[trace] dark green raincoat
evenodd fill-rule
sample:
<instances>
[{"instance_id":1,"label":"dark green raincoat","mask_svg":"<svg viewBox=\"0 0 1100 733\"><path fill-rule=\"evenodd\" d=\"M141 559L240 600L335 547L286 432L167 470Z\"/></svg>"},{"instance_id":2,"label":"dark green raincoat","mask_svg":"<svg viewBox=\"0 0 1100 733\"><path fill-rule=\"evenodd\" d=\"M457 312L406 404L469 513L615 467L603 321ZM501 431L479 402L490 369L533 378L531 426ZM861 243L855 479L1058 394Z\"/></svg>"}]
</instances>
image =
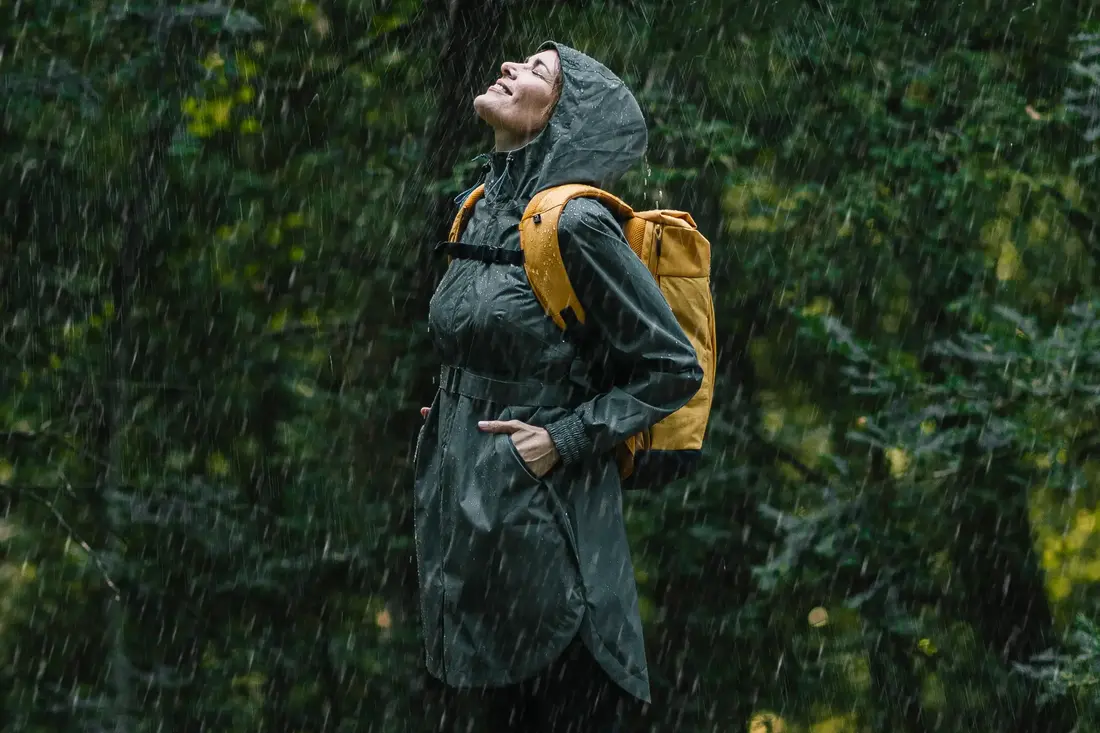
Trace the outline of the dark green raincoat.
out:
<instances>
[{"instance_id":1,"label":"dark green raincoat","mask_svg":"<svg viewBox=\"0 0 1100 733\"><path fill-rule=\"evenodd\" d=\"M681 408L700 387L702 372L693 349L647 270L627 245L618 222L605 207L589 198L570 201L559 222L559 243L568 274L587 315L586 340L566 339L536 300L521 265L453 259L430 304L429 327L443 366L438 390L418 440L415 458L415 534L427 668L432 675L455 687L503 686L534 676L552 662L578 634L610 678L635 697L649 701L649 685L633 569L624 524L619 478L613 449L619 442ZM461 237L463 243L520 250L518 223L529 199L540 189L566 183L588 183L605 188L643 156L648 136L639 107L626 86L604 66L572 48L547 43L560 53L563 92L547 128L522 150L493 154L485 191ZM563 460L541 480L526 467L509 435L480 432L477 421L515 419L547 429Z\"/></svg>"}]
</instances>

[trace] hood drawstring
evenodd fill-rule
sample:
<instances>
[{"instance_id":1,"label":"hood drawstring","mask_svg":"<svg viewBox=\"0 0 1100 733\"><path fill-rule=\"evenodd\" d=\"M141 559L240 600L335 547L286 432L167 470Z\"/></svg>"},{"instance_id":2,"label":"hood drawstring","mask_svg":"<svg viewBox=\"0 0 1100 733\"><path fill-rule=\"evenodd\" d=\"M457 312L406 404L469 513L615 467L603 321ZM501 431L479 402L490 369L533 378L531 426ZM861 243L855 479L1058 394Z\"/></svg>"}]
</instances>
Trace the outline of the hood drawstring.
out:
<instances>
[{"instance_id":1,"label":"hood drawstring","mask_svg":"<svg viewBox=\"0 0 1100 733\"><path fill-rule=\"evenodd\" d=\"M487 200L498 190L508 176L510 168L510 164L513 158L513 152L508 152L505 161L504 167L500 175L485 189L485 196Z\"/></svg>"},{"instance_id":2,"label":"hood drawstring","mask_svg":"<svg viewBox=\"0 0 1100 733\"><path fill-rule=\"evenodd\" d=\"M471 159L471 163L481 160L485 161L482 167L482 174L479 181L472 186L455 197L454 203L459 206L475 189L483 183L491 167L491 155L483 153Z\"/></svg>"}]
</instances>

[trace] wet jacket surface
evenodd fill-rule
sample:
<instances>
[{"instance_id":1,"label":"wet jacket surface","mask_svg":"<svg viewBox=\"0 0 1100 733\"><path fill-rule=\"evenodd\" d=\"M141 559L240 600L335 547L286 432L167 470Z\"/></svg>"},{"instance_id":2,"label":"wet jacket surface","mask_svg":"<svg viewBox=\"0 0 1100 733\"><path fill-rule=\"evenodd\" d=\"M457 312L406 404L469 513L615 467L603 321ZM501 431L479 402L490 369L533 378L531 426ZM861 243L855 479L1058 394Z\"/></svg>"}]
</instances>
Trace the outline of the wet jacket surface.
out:
<instances>
[{"instance_id":1,"label":"wet jacket surface","mask_svg":"<svg viewBox=\"0 0 1100 733\"><path fill-rule=\"evenodd\" d=\"M429 328L443 368L438 389L418 439L415 457L415 535L427 669L453 687L502 686L532 677L552 662L578 634L607 674L628 693L649 701L649 685L635 581L624 523L619 476L613 448L625 438L657 422L686 403L701 385L702 372L692 347L644 265L632 254L616 219L596 200L578 199L568 203L558 225L564 264L588 318L584 342L565 337L536 300L521 265L453 259L430 302ZM520 250L518 223L529 200L538 190L565 183L587 183L607 188L645 153L646 129L638 105L623 83L600 63L568 47L549 43L560 52L563 93L545 130L520 151L493 154L484 194L460 238L465 243ZM480 432L477 421L515 419L547 429L563 460L541 479L527 469L509 435Z\"/></svg>"}]
</instances>

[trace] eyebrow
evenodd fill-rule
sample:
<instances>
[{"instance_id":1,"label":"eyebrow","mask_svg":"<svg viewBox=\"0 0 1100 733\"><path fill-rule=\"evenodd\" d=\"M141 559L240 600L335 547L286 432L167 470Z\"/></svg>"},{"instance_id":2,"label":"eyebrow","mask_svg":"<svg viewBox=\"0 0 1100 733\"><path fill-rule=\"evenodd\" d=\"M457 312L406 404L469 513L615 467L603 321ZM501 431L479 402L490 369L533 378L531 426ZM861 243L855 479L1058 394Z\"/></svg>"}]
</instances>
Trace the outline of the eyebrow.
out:
<instances>
[{"instance_id":1,"label":"eyebrow","mask_svg":"<svg viewBox=\"0 0 1100 733\"><path fill-rule=\"evenodd\" d=\"M540 65L549 72L550 70L549 68L541 58L535 56L527 59L527 63L531 64L533 68L534 67Z\"/></svg>"}]
</instances>

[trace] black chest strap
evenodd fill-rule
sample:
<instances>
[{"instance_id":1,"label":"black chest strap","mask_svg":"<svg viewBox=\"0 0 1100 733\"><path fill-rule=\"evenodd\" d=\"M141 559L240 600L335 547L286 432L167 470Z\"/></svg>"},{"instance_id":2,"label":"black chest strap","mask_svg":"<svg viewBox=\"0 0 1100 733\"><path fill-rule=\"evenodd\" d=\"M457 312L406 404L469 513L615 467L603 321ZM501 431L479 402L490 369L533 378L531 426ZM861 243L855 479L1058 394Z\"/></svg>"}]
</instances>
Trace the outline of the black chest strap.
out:
<instances>
[{"instance_id":1,"label":"black chest strap","mask_svg":"<svg viewBox=\"0 0 1100 733\"><path fill-rule=\"evenodd\" d=\"M437 255L445 255L458 259L466 259L475 260L491 264L501 264L519 266L524 265L524 256L522 250L512 250L484 245L478 245L461 242L452 242L447 241L436 244L434 250Z\"/></svg>"}]
</instances>

